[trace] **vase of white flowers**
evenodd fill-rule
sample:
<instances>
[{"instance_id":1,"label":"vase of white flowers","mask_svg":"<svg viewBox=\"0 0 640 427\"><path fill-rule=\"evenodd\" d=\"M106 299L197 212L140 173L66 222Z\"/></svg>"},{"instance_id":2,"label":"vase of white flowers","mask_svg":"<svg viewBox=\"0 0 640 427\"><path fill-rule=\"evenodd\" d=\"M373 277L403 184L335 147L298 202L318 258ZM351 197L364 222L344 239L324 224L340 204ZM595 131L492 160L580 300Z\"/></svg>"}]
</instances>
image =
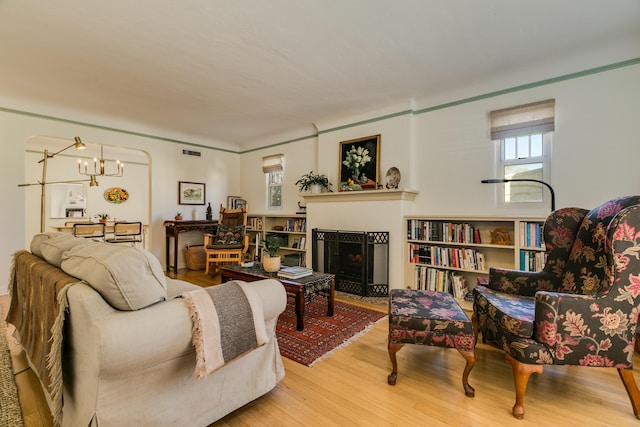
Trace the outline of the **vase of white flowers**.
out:
<instances>
[{"instance_id":1,"label":"vase of white flowers","mask_svg":"<svg viewBox=\"0 0 640 427\"><path fill-rule=\"evenodd\" d=\"M352 175L352 179L357 183L360 179L360 170L368 163L373 159L369 155L369 150L363 147L356 147L354 144L346 154L343 164L348 168Z\"/></svg>"}]
</instances>

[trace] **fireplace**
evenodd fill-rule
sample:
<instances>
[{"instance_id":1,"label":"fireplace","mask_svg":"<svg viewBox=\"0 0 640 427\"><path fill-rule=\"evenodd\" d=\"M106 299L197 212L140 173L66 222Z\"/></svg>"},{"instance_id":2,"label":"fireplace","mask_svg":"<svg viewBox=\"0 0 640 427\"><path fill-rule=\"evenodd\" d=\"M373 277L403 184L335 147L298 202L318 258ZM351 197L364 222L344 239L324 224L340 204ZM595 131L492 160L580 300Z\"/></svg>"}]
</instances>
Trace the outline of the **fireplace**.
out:
<instances>
[{"instance_id":1,"label":"fireplace","mask_svg":"<svg viewBox=\"0 0 640 427\"><path fill-rule=\"evenodd\" d=\"M317 228L312 230L313 257L312 266L314 271L335 274L335 290L365 296L387 296L389 288L389 232L383 232L343 231L339 230L322 230Z\"/></svg>"}]
</instances>

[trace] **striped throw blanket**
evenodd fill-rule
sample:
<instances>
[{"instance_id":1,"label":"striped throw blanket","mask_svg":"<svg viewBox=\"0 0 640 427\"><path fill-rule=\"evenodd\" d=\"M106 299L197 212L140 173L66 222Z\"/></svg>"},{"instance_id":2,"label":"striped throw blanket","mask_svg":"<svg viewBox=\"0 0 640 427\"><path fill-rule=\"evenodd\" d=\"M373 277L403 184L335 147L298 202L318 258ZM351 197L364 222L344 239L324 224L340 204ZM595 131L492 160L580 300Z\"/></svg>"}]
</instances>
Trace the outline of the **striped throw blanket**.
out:
<instances>
[{"instance_id":1,"label":"striped throw blanket","mask_svg":"<svg viewBox=\"0 0 640 427\"><path fill-rule=\"evenodd\" d=\"M6 321L13 324L19 334L21 343L32 365L44 387L55 425L60 425L62 418L62 388L63 384L62 371L63 327L67 304L66 293L70 286L80 281L76 278L68 275L59 269L27 251L22 250L14 253L9 285L11 304Z\"/></svg>"},{"instance_id":2,"label":"striped throw blanket","mask_svg":"<svg viewBox=\"0 0 640 427\"><path fill-rule=\"evenodd\" d=\"M193 323L192 330L192 341L196 351L196 363L195 374L197 378L203 378L231 361L268 342L269 338L266 331L262 303L260 298L247 283L239 281L232 281L223 284L181 294L189 309Z\"/></svg>"}]
</instances>

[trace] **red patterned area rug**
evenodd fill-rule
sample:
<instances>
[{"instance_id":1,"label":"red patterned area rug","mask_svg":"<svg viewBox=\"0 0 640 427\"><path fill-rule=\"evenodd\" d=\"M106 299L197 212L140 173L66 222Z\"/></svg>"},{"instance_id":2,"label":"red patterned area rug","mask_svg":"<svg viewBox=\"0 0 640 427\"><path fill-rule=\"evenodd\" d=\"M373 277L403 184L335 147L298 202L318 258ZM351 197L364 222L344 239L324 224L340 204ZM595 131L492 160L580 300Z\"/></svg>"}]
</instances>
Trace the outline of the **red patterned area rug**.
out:
<instances>
[{"instance_id":1,"label":"red patterned area rug","mask_svg":"<svg viewBox=\"0 0 640 427\"><path fill-rule=\"evenodd\" d=\"M376 323L387 315L382 312L376 311L342 302L336 301L334 307L334 316L327 317L327 300L323 297L317 297L305 307L304 326L304 331L297 331L295 312L293 301L288 301L286 310L280 316L277 323L276 332L281 355L306 366L312 366L324 356L336 349L346 345L370 329Z\"/></svg>"}]
</instances>

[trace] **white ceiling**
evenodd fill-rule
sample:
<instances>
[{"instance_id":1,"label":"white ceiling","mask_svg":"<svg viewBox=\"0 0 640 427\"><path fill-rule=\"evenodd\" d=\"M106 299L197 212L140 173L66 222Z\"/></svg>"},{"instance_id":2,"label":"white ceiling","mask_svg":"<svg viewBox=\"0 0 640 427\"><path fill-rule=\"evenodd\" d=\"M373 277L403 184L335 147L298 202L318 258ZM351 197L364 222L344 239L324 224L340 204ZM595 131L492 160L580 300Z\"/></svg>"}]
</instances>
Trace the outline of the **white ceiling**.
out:
<instances>
[{"instance_id":1,"label":"white ceiling","mask_svg":"<svg viewBox=\"0 0 640 427\"><path fill-rule=\"evenodd\" d=\"M108 126L206 144L231 143L242 148L294 129L313 134L315 124L396 104L423 103L454 94L473 96L479 91L497 90L640 57L640 1L636 0L221 0L89 0L23 1L0 0L0 106Z\"/></svg>"}]
</instances>

